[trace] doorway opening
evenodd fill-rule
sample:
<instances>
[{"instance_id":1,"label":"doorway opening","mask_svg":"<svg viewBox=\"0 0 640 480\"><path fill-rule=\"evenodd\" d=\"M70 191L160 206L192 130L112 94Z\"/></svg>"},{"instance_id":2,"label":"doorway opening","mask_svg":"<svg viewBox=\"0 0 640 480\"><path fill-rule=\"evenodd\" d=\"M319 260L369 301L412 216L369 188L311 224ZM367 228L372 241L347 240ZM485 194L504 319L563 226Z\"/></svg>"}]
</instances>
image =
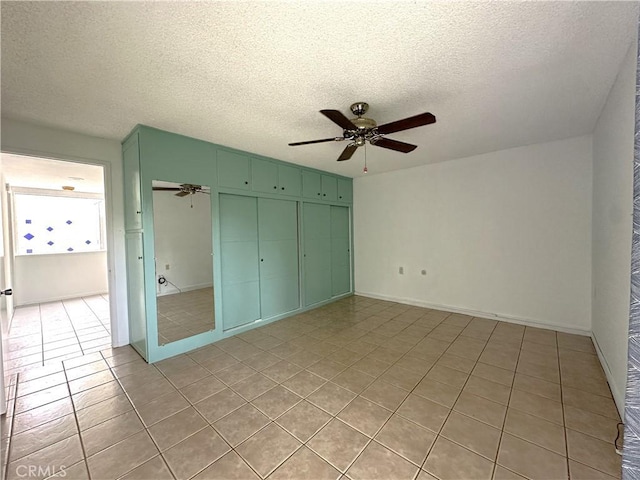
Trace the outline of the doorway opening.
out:
<instances>
[{"instance_id":1,"label":"doorway opening","mask_svg":"<svg viewBox=\"0 0 640 480\"><path fill-rule=\"evenodd\" d=\"M104 166L2 153L2 207L3 224L6 229L3 262L4 282L13 288L12 305L7 307L8 327L8 340L5 352L5 367L8 372L45 365L109 348L112 344L109 292L105 203L105 175Z\"/></svg>"}]
</instances>

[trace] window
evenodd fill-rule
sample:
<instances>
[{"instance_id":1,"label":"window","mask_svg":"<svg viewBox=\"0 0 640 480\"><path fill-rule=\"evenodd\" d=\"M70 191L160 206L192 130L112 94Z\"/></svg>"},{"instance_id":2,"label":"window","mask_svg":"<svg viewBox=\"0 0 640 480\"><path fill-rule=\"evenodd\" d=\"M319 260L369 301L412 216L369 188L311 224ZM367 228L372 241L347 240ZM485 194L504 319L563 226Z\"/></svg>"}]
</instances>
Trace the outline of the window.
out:
<instances>
[{"instance_id":1,"label":"window","mask_svg":"<svg viewBox=\"0 0 640 480\"><path fill-rule=\"evenodd\" d=\"M23 194L15 193L14 199L16 254L22 255L100 251L104 249L104 201L100 198L94 198Z\"/></svg>"}]
</instances>

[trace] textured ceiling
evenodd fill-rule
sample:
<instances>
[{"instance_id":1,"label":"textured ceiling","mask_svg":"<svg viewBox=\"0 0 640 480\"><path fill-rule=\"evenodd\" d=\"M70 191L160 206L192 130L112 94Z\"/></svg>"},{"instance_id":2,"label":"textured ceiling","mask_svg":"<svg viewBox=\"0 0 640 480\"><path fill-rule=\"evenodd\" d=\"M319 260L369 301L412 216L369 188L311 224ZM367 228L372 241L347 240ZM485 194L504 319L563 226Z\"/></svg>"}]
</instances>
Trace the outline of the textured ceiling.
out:
<instances>
[{"instance_id":1,"label":"textured ceiling","mask_svg":"<svg viewBox=\"0 0 640 480\"><path fill-rule=\"evenodd\" d=\"M108 138L122 139L137 122L248 151L350 176L361 175L364 149L360 148L349 162L334 161L346 144L340 142L288 148L288 142L340 136L342 130L317 112L321 109L338 109L347 114L350 103L363 100L372 105L368 114L380 124L428 111L436 115L437 124L388 136L420 146L408 155L368 146L369 171L374 173L591 133L626 51L636 35L637 2L188 2L2 2L2 115Z\"/></svg>"},{"instance_id":2,"label":"textured ceiling","mask_svg":"<svg viewBox=\"0 0 640 480\"><path fill-rule=\"evenodd\" d=\"M6 182L13 187L23 187L54 190L62 190L62 186L73 186L77 192L104 193L103 167L90 165L9 154L2 153L2 170Z\"/></svg>"}]
</instances>

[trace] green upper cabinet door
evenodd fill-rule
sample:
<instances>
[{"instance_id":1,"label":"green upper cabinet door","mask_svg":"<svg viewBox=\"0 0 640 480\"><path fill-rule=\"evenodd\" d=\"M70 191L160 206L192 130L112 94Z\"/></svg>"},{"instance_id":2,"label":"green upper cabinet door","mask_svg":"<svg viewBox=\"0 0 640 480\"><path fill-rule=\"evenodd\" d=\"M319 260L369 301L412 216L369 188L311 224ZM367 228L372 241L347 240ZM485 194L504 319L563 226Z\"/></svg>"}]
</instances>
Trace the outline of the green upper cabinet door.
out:
<instances>
[{"instance_id":1,"label":"green upper cabinet door","mask_svg":"<svg viewBox=\"0 0 640 480\"><path fill-rule=\"evenodd\" d=\"M124 170L123 174L125 181L124 195L125 199L125 230L138 230L142 228L141 201L140 171L139 150L139 142L137 133L134 133L125 144L123 148L123 166Z\"/></svg>"},{"instance_id":2,"label":"green upper cabinet door","mask_svg":"<svg viewBox=\"0 0 640 480\"><path fill-rule=\"evenodd\" d=\"M338 178L337 183L337 187L338 201L342 203L352 203L353 198L352 189L352 180L348 179Z\"/></svg>"},{"instance_id":3,"label":"green upper cabinet door","mask_svg":"<svg viewBox=\"0 0 640 480\"><path fill-rule=\"evenodd\" d=\"M326 175L321 175L322 199L329 201L337 201L337 178L332 176Z\"/></svg>"},{"instance_id":4,"label":"green upper cabinet door","mask_svg":"<svg viewBox=\"0 0 640 480\"><path fill-rule=\"evenodd\" d=\"M295 310L300 307L299 290L298 223L297 201L258 198L258 208L261 310L262 318L266 319Z\"/></svg>"},{"instance_id":5,"label":"green upper cabinet door","mask_svg":"<svg viewBox=\"0 0 640 480\"><path fill-rule=\"evenodd\" d=\"M268 193L276 193L279 191L278 184L278 165L272 162L255 158L251 158L252 188L253 191Z\"/></svg>"},{"instance_id":6,"label":"green upper cabinet door","mask_svg":"<svg viewBox=\"0 0 640 480\"><path fill-rule=\"evenodd\" d=\"M235 327L252 323L260 318L260 298L259 275L258 244L257 201L255 197L248 197L222 194L219 196L221 265L223 327L225 331Z\"/></svg>"},{"instance_id":7,"label":"green upper cabinet door","mask_svg":"<svg viewBox=\"0 0 640 480\"><path fill-rule=\"evenodd\" d=\"M250 162L248 157L243 155L220 149L217 152L218 180L219 187L225 187L244 190L250 190Z\"/></svg>"},{"instance_id":8,"label":"green upper cabinet door","mask_svg":"<svg viewBox=\"0 0 640 480\"><path fill-rule=\"evenodd\" d=\"M285 165L278 165L278 178L279 190L281 194L298 197L301 196L302 188L300 168L298 168Z\"/></svg>"},{"instance_id":9,"label":"green upper cabinet door","mask_svg":"<svg viewBox=\"0 0 640 480\"><path fill-rule=\"evenodd\" d=\"M330 205L303 203L303 209L304 279L305 307L329 299L332 295L331 248L331 236Z\"/></svg>"},{"instance_id":10,"label":"green upper cabinet door","mask_svg":"<svg viewBox=\"0 0 640 480\"><path fill-rule=\"evenodd\" d=\"M336 206L330 206L331 226L331 254L332 296L335 296L347 293L351 290L351 281L350 274L351 270L350 249L350 228L349 211L348 207Z\"/></svg>"},{"instance_id":11,"label":"green upper cabinet door","mask_svg":"<svg viewBox=\"0 0 640 480\"><path fill-rule=\"evenodd\" d=\"M311 199L315 199L320 200L322 196L321 177L319 173L303 170L302 175L302 193L303 197Z\"/></svg>"}]
</instances>

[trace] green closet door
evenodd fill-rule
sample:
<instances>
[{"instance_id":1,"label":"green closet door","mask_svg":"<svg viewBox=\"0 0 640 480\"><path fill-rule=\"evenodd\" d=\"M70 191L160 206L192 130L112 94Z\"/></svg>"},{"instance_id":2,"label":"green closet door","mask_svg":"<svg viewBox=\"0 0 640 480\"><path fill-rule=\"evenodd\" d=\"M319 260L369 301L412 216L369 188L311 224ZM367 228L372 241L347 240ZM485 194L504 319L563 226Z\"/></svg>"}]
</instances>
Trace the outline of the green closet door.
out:
<instances>
[{"instance_id":1,"label":"green closet door","mask_svg":"<svg viewBox=\"0 0 640 480\"><path fill-rule=\"evenodd\" d=\"M303 203L304 262L305 298L305 307L328 299L332 296L331 263L330 206L310 203Z\"/></svg>"},{"instance_id":2,"label":"green closet door","mask_svg":"<svg viewBox=\"0 0 640 480\"><path fill-rule=\"evenodd\" d=\"M256 198L221 194L220 199L221 270L222 276L222 306L224 330L254 322L260 318L260 298L259 275L257 206Z\"/></svg>"},{"instance_id":3,"label":"green closet door","mask_svg":"<svg viewBox=\"0 0 640 480\"><path fill-rule=\"evenodd\" d=\"M294 310L300 307L299 294L298 237L297 204L295 201L265 199L260 197L258 204L260 271L261 310L263 319L268 318Z\"/></svg>"},{"instance_id":4,"label":"green closet door","mask_svg":"<svg viewBox=\"0 0 640 480\"><path fill-rule=\"evenodd\" d=\"M126 245L126 263L128 290L129 332L131 345L146 359L148 359L147 338L146 308L145 297L145 284L143 258L143 233L128 233L125 235Z\"/></svg>"},{"instance_id":5,"label":"green closet door","mask_svg":"<svg viewBox=\"0 0 640 480\"><path fill-rule=\"evenodd\" d=\"M349 211L348 207L331 206L331 272L332 278L331 283L333 296L344 294L351 290L350 273L350 258Z\"/></svg>"}]
</instances>

